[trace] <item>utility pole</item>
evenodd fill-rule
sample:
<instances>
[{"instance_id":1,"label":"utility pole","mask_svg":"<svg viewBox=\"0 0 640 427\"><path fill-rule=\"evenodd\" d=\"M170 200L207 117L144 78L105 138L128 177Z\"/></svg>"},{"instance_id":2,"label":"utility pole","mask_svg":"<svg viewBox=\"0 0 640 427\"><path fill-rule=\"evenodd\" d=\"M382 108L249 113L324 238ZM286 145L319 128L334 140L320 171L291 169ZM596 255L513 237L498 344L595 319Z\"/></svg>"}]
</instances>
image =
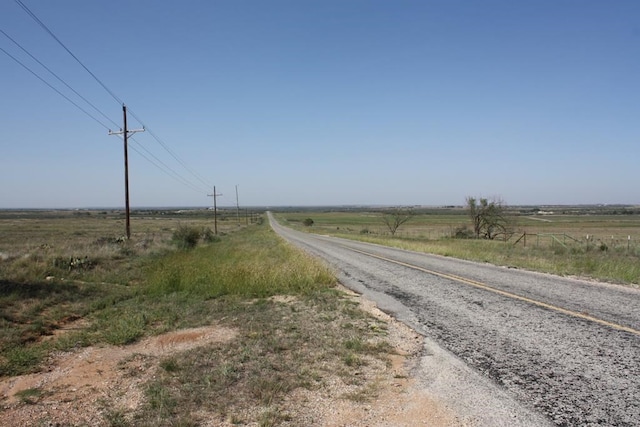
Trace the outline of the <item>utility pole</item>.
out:
<instances>
[{"instance_id":1,"label":"utility pole","mask_svg":"<svg viewBox=\"0 0 640 427\"><path fill-rule=\"evenodd\" d=\"M237 220L238 224L240 223L239 212L239 207L238 190L238 185L235 186L236 194L236 205L237 209L236 210L237 216Z\"/></svg>"},{"instance_id":2,"label":"utility pole","mask_svg":"<svg viewBox=\"0 0 640 427\"><path fill-rule=\"evenodd\" d=\"M214 230L216 236L218 234L217 225L217 198L218 196L222 196L222 194L217 194L216 192L216 188L214 185L213 190L213 194L209 194L206 196L213 197L213 201L214 219Z\"/></svg>"},{"instance_id":3,"label":"utility pole","mask_svg":"<svg viewBox=\"0 0 640 427\"><path fill-rule=\"evenodd\" d=\"M125 179L125 199L126 233L127 239L130 239L131 232L130 231L130 215L129 192L128 165L128 135L145 131L144 126L142 129L128 130L127 127L127 120L126 105L123 104L123 116L124 128L117 132L109 131L109 135L123 135L124 145L124 157Z\"/></svg>"}]
</instances>

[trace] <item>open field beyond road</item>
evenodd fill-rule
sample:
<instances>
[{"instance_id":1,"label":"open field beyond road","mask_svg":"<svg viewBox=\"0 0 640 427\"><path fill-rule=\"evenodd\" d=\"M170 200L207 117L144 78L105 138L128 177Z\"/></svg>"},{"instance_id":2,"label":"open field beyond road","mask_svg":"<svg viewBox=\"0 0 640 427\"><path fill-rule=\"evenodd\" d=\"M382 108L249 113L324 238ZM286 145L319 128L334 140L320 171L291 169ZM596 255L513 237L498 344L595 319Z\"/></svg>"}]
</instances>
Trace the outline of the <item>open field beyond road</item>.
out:
<instances>
[{"instance_id":1,"label":"open field beyond road","mask_svg":"<svg viewBox=\"0 0 640 427\"><path fill-rule=\"evenodd\" d=\"M275 214L284 224L301 230L353 239L411 250L459 258L568 276L577 276L633 285L640 285L640 214L605 214L600 211L581 208L551 215L533 215L529 212L514 214L511 218L514 224L514 235L507 241L495 241L453 238L458 230L470 227L470 220L463 209L436 209L419 211L392 236L382 221L382 210L333 211L329 210L301 211L283 211ZM306 217L315 221L311 227L302 226Z\"/></svg>"}]
</instances>

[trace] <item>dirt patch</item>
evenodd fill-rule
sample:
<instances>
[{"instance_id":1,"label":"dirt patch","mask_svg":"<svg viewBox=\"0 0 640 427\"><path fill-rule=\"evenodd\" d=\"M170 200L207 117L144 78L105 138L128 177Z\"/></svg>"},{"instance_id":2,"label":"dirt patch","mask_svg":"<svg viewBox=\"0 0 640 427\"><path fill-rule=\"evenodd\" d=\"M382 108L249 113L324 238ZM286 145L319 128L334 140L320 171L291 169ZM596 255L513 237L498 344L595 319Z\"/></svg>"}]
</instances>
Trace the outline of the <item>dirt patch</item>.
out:
<instances>
[{"instance_id":1,"label":"dirt patch","mask_svg":"<svg viewBox=\"0 0 640 427\"><path fill-rule=\"evenodd\" d=\"M0 384L4 409L0 415L4 425L29 426L47 422L53 425L105 425L109 412L135 410L142 402L144 397L140 386L153 377L158 362L152 363L154 359L214 342L230 341L237 335L235 330L214 326L177 331L146 339L136 344L122 347L87 347L76 352L53 355L44 372L5 379Z\"/></svg>"},{"instance_id":2,"label":"dirt patch","mask_svg":"<svg viewBox=\"0 0 640 427\"><path fill-rule=\"evenodd\" d=\"M136 344L122 347L89 347L70 353L63 353L52 356L44 372L6 379L0 382L3 409L0 416L3 425L28 426L48 426L79 425L104 426L112 425L117 414L130 413L141 407L145 398L143 388L157 373L160 358L215 342L229 342L237 336L237 331L219 326L213 326L177 331L146 339ZM441 403L438 398L421 389L411 375L418 362L423 343L422 337L411 329L377 309L375 304L356 294L342 288L364 310L384 321L388 332L385 338L395 350L388 363L382 362L365 366L356 374L365 387L351 387L339 378L328 379L322 388L313 390L298 388L287 397L284 407L291 416L289 425L354 426L459 426L463 425L452 411ZM232 426L216 416L200 418L206 426ZM281 302L287 303L295 300L287 297L277 298Z\"/></svg>"}]
</instances>

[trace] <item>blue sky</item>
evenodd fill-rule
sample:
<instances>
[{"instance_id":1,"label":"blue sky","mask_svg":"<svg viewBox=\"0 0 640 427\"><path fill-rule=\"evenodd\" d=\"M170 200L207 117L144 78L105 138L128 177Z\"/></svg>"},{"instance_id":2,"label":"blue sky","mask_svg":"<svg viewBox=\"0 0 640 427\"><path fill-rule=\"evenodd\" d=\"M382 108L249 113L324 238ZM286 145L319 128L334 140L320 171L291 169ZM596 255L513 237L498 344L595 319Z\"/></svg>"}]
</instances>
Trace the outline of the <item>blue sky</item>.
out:
<instances>
[{"instance_id":1,"label":"blue sky","mask_svg":"<svg viewBox=\"0 0 640 427\"><path fill-rule=\"evenodd\" d=\"M466 196L500 197L508 204L640 203L640 1L595 1L317 0L137 1L21 0L173 153L174 157L148 132L136 134L130 152L131 206L210 206L212 185L217 185L220 205L234 206L236 184L242 205L325 205L348 204L431 205L463 204ZM0 208L73 207L118 207L124 204L123 142L0 51ZM0 28L116 123L108 122L0 32L0 46L115 131L122 126L122 106L14 1L7 0L0 3ZM157 162L151 154L164 163L159 169L134 150ZM130 129L143 126L129 116Z\"/></svg>"}]
</instances>

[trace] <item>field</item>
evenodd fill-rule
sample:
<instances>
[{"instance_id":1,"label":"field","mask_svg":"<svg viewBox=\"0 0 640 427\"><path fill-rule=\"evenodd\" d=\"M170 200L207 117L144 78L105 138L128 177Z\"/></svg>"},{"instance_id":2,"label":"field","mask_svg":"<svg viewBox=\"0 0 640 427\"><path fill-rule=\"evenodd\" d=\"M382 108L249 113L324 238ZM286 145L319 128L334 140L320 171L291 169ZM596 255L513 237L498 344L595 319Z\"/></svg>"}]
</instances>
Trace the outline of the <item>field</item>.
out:
<instances>
[{"instance_id":1,"label":"field","mask_svg":"<svg viewBox=\"0 0 640 427\"><path fill-rule=\"evenodd\" d=\"M541 215L538 210L530 207L509 209L509 217L513 227L513 235L507 240L497 240L493 241L455 238L458 231L472 226L464 208L414 209L415 215L392 236L382 219L383 210L361 209L341 210L281 210L277 216L286 224L311 232L328 234L441 255L559 274L587 277L620 283L636 285L640 283L640 211L633 207L562 207L546 208ZM314 220L311 227L304 226L303 221L308 218Z\"/></svg>"},{"instance_id":2,"label":"field","mask_svg":"<svg viewBox=\"0 0 640 427\"><path fill-rule=\"evenodd\" d=\"M372 381L368 370L385 371L393 351L387 340L387 325L364 311L335 287L335 277L324 265L281 241L257 215L237 220L233 212L221 212L216 236L210 210L159 210L133 211L131 240L125 240L123 212L92 210L88 211L0 211L0 387L15 383L10 379L20 375L52 372L52 363L87 348L105 348L109 355L179 330L192 335L206 327L228 332L228 341L207 343L189 351L148 355L133 352L113 369L122 381L136 383L143 393L134 409L116 401L129 395L109 396L96 400L92 391L85 397L64 394L39 382L2 401L0 418L21 426L25 419L8 416L38 413L39 423L119 426L132 425L197 425L205 419L235 424L254 423L263 426L299 423L300 401L291 400L292 393L301 390L363 402L376 396L377 379ZM280 210L275 216L285 224L304 230L438 254L521 268L600 279L633 286L640 283L640 216L635 208L574 208L538 215L527 209L511 211L515 232L507 242L453 238L470 222L461 208L421 209L392 236L381 220L381 210L351 209ZM85 417L69 422L64 413ZM60 418L56 418L50 402L56 402ZM340 392L326 390L334 384L341 384ZM303 225L310 217L313 226ZM108 374L99 370L100 379Z\"/></svg>"},{"instance_id":3,"label":"field","mask_svg":"<svg viewBox=\"0 0 640 427\"><path fill-rule=\"evenodd\" d=\"M376 394L364 373L368 368L386 369L391 348L385 339L386 324L358 308L344 293L335 289L335 278L325 266L280 240L260 217L238 222L233 214L223 215L218 226L220 236L213 235L210 211L137 211L131 219L132 240L121 239L125 229L122 213L113 211L2 211L0 221L0 386L10 387L12 376L53 372L52 363L86 348L112 348L109 355L154 336L162 337L172 331L207 327L232 332L230 341L210 343L188 351L156 356L133 353L114 368L118 376L139 384L143 397L134 409L113 399L126 398L120 392L95 400L95 390L81 399L81 390L70 396L41 382L16 393L12 402L4 395L0 417L22 426L27 418L7 418L23 414L38 413L38 423L54 425L197 425L205 419L237 424L279 425L295 418L297 405L286 399L294 390L319 390L337 382L343 385L344 398L362 401ZM95 384L102 384L109 374L100 370ZM185 245L191 236L197 239L197 245ZM71 415L81 417L72 423L66 418Z\"/></svg>"},{"instance_id":4,"label":"field","mask_svg":"<svg viewBox=\"0 0 640 427\"><path fill-rule=\"evenodd\" d=\"M206 210L164 211L133 211L131 219L132 240L127 242L125 238L125 217L122 211L88 210L18 211L6 210L0 212L0 261L0 278L25 282L42 280L46 276L64 276L70 279L81 278L88 281L102 281L112 283L127 283L135 280L139 271L126 266L143 256L170 248L169 240L177 228L182 226L214 229L212 214ZM225 220L219 220L220 233L228 233L244 225L224 214Z\"/></svg>"}]
</instances>

